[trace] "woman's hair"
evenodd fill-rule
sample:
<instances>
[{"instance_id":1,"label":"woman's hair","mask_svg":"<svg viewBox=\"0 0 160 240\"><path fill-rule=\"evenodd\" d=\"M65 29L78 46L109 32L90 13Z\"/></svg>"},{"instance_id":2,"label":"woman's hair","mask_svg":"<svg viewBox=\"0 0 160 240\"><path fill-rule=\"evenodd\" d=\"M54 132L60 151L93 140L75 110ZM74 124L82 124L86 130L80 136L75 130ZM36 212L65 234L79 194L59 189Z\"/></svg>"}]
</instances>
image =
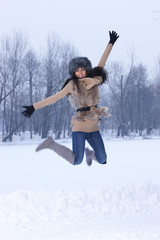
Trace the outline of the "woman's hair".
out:
<instances>
[{"instance_id":1,"label":"woman's hair","mask_svg":"<svg viewBox=\"0 0 160 240\"><path fill-rule=\"evenodd\" d=\"M75 71L80 67L85 68L86 70L86 77L94 77L98 76L102 78L102 84L107 81L108 77L106 70L102 67L97 66L97 67L92 68L92 67L91 63L89 59L85 57L75 57L77 58L73 58L69 63L69 73L71 77L66 80L62 88L63 89L72 79L73 81L77 87L78 89L78 79L76 75L75 76Z\"/></svg>"},{"instance_id":2,"label":"woman's hair","mask_svg":"<svg viewBox=\"0 0 160 240\"><path fill-rule=\"evenodd\" d=\"M95 77L98 76L102 78L102 83L101 83L102 85L105 81L106 83L108 79L108 75L106 70L105 69L105 68L97 66L98 67L94 67L91 72L91 77Z\"/></svg>"}]
</instances>

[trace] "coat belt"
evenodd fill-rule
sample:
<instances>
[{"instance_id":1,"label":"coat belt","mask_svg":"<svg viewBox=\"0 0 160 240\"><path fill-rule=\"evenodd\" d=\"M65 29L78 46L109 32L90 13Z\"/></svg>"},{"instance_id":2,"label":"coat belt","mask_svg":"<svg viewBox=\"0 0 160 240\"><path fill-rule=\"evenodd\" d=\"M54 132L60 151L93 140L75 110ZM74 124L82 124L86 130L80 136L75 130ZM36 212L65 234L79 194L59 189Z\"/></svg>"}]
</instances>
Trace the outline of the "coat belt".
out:
<instances>
[{"instance_id":1,"label":"coat belt","mask_svg":"<svg viewBox=\"0 0 160 240\"><path fill-rule=\"evenodd\" d=\"M86 106L88 107L79 108L76 110L77 112L80 111L89 111L95 108L97 108L97 106Z\"/></svg>"}]
</instances>

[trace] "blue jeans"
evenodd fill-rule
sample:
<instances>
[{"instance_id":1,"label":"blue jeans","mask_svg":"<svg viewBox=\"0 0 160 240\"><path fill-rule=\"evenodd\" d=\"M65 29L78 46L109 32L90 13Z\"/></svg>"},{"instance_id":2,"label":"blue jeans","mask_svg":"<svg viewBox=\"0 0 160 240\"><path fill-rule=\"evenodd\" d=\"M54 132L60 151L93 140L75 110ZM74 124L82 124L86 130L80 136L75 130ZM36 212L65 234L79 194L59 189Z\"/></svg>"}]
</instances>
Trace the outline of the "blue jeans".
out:
<instances>
[{"instance_id":1,"label":"blue jeans","mask_svg":"<svg viewBox=\"0 0 160 240\"><path fill-rule=\"evenodd\" d=\"M97 161L101 164L105 164L106 162L107 155L106 154L104 144L101 136L99 131L92 132L90 133L78 131L74 132L72 132L72 144L73 152L75 156L75 165L81 164L82 160L83 161L85 146L85 140L87 140L90 145L93 149L94 150Z\"/></svg>"}]
</instances>

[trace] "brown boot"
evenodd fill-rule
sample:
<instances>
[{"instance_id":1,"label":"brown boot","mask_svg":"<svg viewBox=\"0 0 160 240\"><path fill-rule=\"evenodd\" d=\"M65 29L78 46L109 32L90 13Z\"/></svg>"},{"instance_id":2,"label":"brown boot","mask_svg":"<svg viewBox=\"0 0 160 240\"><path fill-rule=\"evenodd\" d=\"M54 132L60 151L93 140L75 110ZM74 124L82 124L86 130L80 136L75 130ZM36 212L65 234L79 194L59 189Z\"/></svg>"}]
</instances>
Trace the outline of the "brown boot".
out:
<instances>
[{"instance_id":1,"label":"brown boot","mask_svg":"<svg viewBox=\"0 0 160 240\"><path fill-rule=\"evenodd\" d=\"M97 161L94 151L91 150L87 148L85 148L86 160L87 165L90 166L92 165L92 160L96 160Z\"/></svg>"},{"instance_id":2,"label":"brown boot","mask_svg":"<svg viewBox=\"0 0 160 240\"><path fill-rule=\"evenodd\" d=\"M69 162L74 165L74 158L75 160L74 154L70 149L66 147L55 142L52 137L49 137L44 141L36 148L36 152L37 152L43 149L50 149L54 151L60 156L65 159Z\"/></svg>"}]
</instances>

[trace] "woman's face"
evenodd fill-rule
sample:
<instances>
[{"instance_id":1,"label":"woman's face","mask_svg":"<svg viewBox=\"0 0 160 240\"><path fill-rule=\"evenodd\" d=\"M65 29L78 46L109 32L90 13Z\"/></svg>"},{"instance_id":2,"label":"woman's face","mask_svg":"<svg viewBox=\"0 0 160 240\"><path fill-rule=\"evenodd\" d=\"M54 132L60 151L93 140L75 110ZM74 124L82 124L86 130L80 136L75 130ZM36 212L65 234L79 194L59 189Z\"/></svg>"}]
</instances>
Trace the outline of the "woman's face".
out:
<instances>
[{"instance_id":1,"label":"woman's face","mask_svg":"<svg viewBox=\"0 0 160 240\"><path fill-rule=\"evenodd\" d=\"M87 73L85 68L79 67L80 68L76 69L75 74L77 78L82 78L86 77L86 75Z\"/></svg>"}]
</instances>

